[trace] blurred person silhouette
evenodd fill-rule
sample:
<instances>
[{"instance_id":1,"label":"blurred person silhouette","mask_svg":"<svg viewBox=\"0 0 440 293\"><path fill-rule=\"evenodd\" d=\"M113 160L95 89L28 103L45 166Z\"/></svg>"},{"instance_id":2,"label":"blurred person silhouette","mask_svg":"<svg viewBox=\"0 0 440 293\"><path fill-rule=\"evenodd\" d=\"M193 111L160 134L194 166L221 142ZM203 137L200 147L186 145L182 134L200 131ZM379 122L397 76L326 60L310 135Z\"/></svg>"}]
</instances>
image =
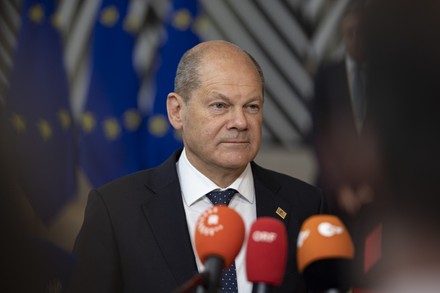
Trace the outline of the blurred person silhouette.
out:
<instances>
[{"instance_id":1,"label":"blurred person silhouette","mask_svg":"<svg viewBox=\"0 0 440 293\"><path fill-rule=\"evenodd\" d=\"M314 97L312 106L313 128L313 144L318 165L317 184L323 190L327 197L330 212L340 217L347 226L355 244L355 262L352 270L356 285L364 278L363 266L365 262L365 239L377 224L376 218L370 216L370 210L375 208L374 195L371 181L371 172L373 167L371 158L372 148L368 139L369 131L368 105L366 91L368 62L365 55L364 18L366 1L358 0L349 2L346 7L340 25L345 51L344 56L338 60L321 63L315 75L314 88Z\"/></svg>"},{"instance_id":2,"label":"blurred person silhouette","mask_svg":"<svg viewBox=\"0 0 440 293\"><path fill-rule=\"evenodd\" d=\"M388 1L371 1L366 14L366 55L369 62L367 73L368 82L367 87L371 127L370 144L375 146L375 169L373 182L376 193L375 200L380 202L383 223L382 256L380 272L372 281L388 292L440 292L440 252L438 248L440 244L440 179L440 116L437 111L440 107L440 2L435 0L390 0Z\"/></svg>"},{"instance_id":3,"label":"blurred person silhouette","mask_svg":"<svg viewBox=\"0 0 440 293\"><path fill-rule=\"evenodd\" d=\"M363 204L372 202L373 194L370 186L366 181L366 170L361 167L368 156L364 149L363 135L367 128L367 101L365 93L366 76L365 75L366 65L364 50L363 21L363 12L365 1L351 1L347 6L341 21L341 29L346 53L342 59L321 64L316 72L314 86L314 96L312 108L313 124L313 139L318 165L317 185L322 188L328 197L330 211L341 217L348 225L359 212Z\"/></svg>"}]
</instances>

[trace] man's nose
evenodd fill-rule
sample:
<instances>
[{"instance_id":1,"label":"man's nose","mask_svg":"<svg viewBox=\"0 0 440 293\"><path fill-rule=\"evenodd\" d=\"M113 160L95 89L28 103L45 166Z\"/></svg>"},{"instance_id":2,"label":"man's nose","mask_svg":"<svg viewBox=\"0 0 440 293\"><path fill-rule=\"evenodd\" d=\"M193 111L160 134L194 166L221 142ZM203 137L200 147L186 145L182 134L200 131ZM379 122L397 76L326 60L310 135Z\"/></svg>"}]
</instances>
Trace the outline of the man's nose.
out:
<instances>
[{"instance_id":1,"label":"man's nose","mask_svg":"<svg viewBox=\"0 0 440 293\"><path fill-rule=\"evenodd\" d=\"M247 123L248 125L246 114L244 110L244 109L239 108L241 109L235 109L235 110L231 112L231 118L229 123L229 128L235 128L239 130L242 130L247 129Z\"/></svg>"}]
</instances>

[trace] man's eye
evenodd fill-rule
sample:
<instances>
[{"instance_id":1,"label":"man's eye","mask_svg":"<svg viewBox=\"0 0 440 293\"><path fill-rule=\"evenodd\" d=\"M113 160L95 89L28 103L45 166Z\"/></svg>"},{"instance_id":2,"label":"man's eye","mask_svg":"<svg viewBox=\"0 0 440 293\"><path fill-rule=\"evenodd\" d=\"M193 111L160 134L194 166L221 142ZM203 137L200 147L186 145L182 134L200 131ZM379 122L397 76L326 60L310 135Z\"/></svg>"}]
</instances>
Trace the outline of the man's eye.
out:
<instances>
[{"instance_id":1,"label":"man's eye","mask_svg":"<svg viewBox=\"0 0 440 293\"><path fill-rule=\"evenodd\" d=\"M226 104L222 103L215 103L214 102L213 107L217 109L222 109L226 108Z\"/></svg>"},{"instance_id":2,"label":"man's eye","mask_svg":"<svg viewBox=\"0 0 440 293\"><path fill-rule=\"evenodd\" d=\"M260 107L259 105L255 104L251 104L247 106L248 110L253 111L251 112L255 112L259 111Z\"/></svg>"}]
</instances>

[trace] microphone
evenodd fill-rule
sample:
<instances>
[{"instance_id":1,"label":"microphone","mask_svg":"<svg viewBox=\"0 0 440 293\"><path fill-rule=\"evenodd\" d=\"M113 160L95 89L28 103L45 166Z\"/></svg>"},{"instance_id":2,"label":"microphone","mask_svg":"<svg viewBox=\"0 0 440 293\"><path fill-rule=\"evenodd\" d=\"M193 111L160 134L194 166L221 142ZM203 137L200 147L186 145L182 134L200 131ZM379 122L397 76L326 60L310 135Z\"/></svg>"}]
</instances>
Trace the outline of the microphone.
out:
<instances>
[{"instance_id":1,"label":"microphone","mask_svg":"<svg viewBox=\"0 0 440 293\"><path fill-rule=\"evenodd\" d=\"M269 217L260 217L252 224L247 243L246 258L246 270L248 280L256 284L256 292L260 293L269 292L270 286L278 286L282 283L286 266L287 258L287 233L284 224L279 220Z\"/></svg>"},{"instance_id":2,"label":"microphone","mask_svg":"<svg viewBox=\"0 0 440 293\"><path fill-rule=\"evenodd\" d=\"M306 219L302 225L297 241L297 251L298 271L301 273L306 284L311 290L323 291L332 289L332 292L347 292L351 285L351 276L354 254L354 246L351 238L346 228L338 217L331 215L315 215Z\"/></svg>"},{"instance_id":3,"label":"microphone","mask_svg":"<svg viewBox=\"0 0 440 293\"><path fill-rule=\"evenodd\" d=\"M227 268L233 263L241 248L243 243L245 230L244 223L240 215L235 210L224 205L216 205L206 210L198 219L196 223L195 238L195 245L196 251L201 262L205 265L205 269L208 274L208 282L204 285L208 292L217 292L220 284L220 280L222 269Z\"/></svg>"}]
</instances>

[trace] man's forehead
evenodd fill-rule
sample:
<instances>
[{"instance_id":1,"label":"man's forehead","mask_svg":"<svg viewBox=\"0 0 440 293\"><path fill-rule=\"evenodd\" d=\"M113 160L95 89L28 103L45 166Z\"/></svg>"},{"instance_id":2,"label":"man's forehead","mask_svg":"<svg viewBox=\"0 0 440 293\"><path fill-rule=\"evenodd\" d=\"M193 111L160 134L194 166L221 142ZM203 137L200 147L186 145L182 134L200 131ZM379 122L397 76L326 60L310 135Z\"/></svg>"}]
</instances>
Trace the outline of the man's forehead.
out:
<instances>
[{"instance_id":1,"label":"man's forehead","mask_svg":"<svg viewBox=\"0 0 440 293\"><path fill-rule=\"evenodd\" d=\"M202 79L199 89L203 91L211 96L226 97L230 97L234 96L238 94L248 96L253 96L258 97L263 95L263 90L261 81L258 77L252 78L248 76L242 79L226 78L222 78L214 75L213 78Z\"/></svg>"},{"instance_id":2,"label":"man's forehead","mask_svg":"<svg viewBox=\"0 0 440 293\"><path fill-rule=\"evenodd\" d=\"M261 79L256 67L251 61L236 56L235 58L219 58L205 59L208 61L202 63L199 69L200 78L201 82L207 84L214 81L233 84L239 82L243 82L251 84L255 81L261 82Z\"/></svg>"}]
</instances>

